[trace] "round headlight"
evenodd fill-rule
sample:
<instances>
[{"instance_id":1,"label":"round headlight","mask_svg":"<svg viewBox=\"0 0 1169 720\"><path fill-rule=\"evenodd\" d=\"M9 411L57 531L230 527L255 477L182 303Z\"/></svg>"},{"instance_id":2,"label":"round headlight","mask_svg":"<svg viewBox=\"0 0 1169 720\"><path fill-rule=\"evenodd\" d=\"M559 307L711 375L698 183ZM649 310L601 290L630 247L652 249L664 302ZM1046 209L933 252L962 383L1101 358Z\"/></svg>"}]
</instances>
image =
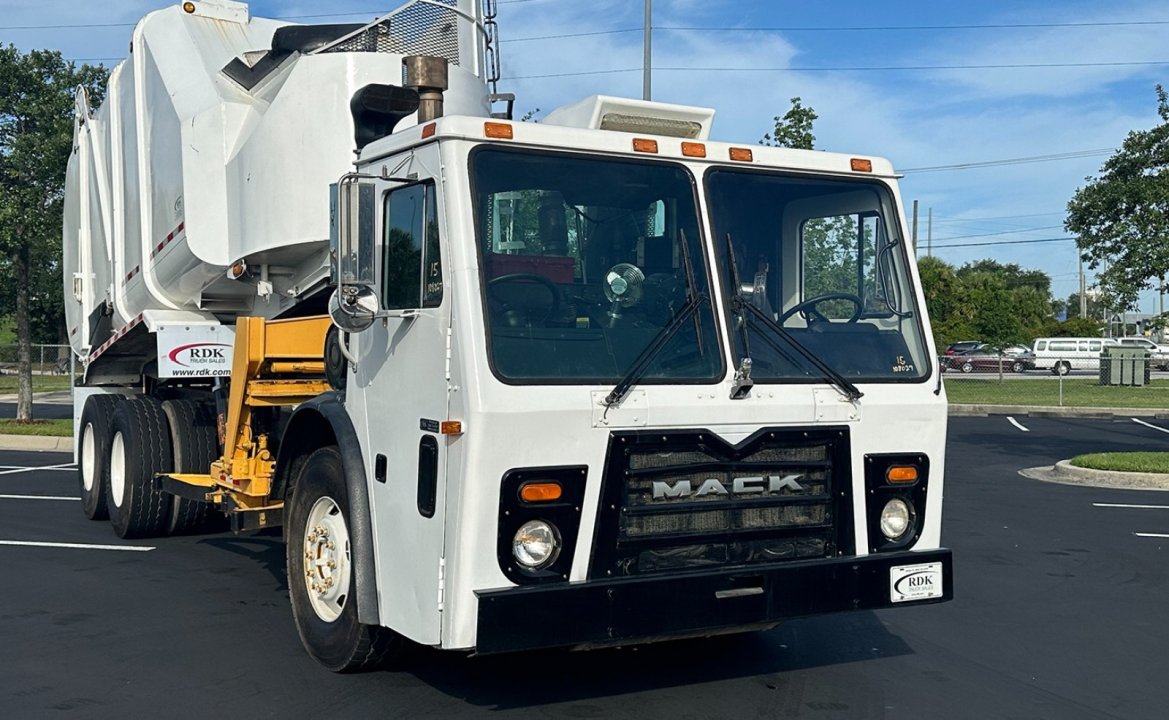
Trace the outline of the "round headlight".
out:
<instances>
[{"instance_id":1,"label":"round headlight","mask_svg":"<svg viewBox=\"0 0 1169 720\"><path fill-rule=\"evenodd\" d=\"M513 539L513 555L518 563L527 569L538 569L551 564L556 560L560 547L560 540L559 535L554 526L549 523L537 520L527 522L519 528Z\"/></svg>"},{"instance_id":2,"label":"round headlight","mask_svg":"<svg viewBox=\"0 0 1169 720\"><path fill-rule=\"evenodd\" d=\"M895 498L888 501L882 511L880 519L880 528L885 537L892 541L901 538L907 531L911 524L912 516L910 507L903 499Z\"/></svg>"}]
</instances>

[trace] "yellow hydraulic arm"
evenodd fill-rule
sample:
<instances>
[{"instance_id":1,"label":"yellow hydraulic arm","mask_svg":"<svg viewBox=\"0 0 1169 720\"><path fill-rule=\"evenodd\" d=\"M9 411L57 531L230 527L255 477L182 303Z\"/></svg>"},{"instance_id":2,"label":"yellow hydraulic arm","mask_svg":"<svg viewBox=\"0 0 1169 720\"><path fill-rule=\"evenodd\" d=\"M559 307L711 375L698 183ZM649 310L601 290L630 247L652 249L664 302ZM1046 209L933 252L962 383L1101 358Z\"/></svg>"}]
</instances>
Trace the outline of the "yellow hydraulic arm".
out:
<instances>
[{"instance_id":1,"label":"yellow hydraulic arm","mask_svg":"<svg viewBox=\"0 0 1169 720\"><path fill-rule=\"evenodd\" d=\"M258 527L278 524L282 514L283 500L270 498L276 461L270 449L270 437L253 426L253 413L256 408L298 405L330 389L324 377L325 367L323 355L325 336L331 322L327 316L284 320L268 321L259 317L242 317L237 320L229 394L225 414L221 415L219 432L224 454L212 463L207 474L171 474L167 477L178 484L167 488L188 498L196 489L204 501L217 505L230 514L255 516L254 522L232 522L233 528Z\"/></svg>"}]
</instances>

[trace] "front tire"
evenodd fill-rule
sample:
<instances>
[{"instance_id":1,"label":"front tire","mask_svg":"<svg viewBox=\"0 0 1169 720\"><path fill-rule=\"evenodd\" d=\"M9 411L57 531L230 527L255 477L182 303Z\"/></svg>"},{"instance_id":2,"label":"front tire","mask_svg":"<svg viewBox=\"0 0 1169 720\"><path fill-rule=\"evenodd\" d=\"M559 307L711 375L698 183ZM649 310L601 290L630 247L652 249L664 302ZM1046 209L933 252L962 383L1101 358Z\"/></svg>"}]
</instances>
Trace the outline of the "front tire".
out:
<instances>
[{"instance_id":1,"label":"front tire","mask_svg":"<svg viewBox=\"0 0 1169 720\"><path fill-rule=\"evenodd\" d=\"M166 533L170 521L171 496L155 488L154 478L157 474L170 472L173 466L170 434L166 417L158 400L145 395L119 404L113 416L112 435L107 467L108 486L107 507L115 533L123 539L161 536Z\"/></svg>"},{"instance_id":2,"label":"front tire","mask_svg":"<svg viewBox=\"0 0 1169 720\"><path fill-rule=\"evenodd\" d=\"M960 367L961 373L969 373L973 372L974 368L973 364L968 361L963 363Z\"/></svg>"},{"instance_id":3,"label":"front tire","mask_svg":"<svg viewBox=\"0 0 1169 720\"><path fill-rule=\"evenodd\" d=\"M355 576L350 550L348 497L340 454L335 447L324 447L311 454L299 471L288 506L287 564L288 585L294 621L303 646L315 660L333 672L353 672L373 669L401 654L405 647L405 639L387 628L362 624L358 621L355 597Z\"/></svg>"},{"instance_id":4,"label":"front tire","mask_svg":"<svg viewBox=\"0 0 1169 720\"><path fill-rule=\"evenodd\" d=\"M1064 376L1070 373L1071 368L1069 363L1065 362L1057 362L1051 371L1058 376Z\"/></svg>"},{"instance_id":5,"label":"front tire","mask_svg":"<svg viewBox=\"0 0 1169 720\"><path fill-rule=\"evenodd\" d=\"M79 436L80 450L78 457L78 475L82 507L87 517L92 520L106 520L109 516L107 506L108 472L108 458L112 436L112 416L117 405L125 400L123 395L91 395L86 401L82 413Z\"/></svg>"}]
</instances>

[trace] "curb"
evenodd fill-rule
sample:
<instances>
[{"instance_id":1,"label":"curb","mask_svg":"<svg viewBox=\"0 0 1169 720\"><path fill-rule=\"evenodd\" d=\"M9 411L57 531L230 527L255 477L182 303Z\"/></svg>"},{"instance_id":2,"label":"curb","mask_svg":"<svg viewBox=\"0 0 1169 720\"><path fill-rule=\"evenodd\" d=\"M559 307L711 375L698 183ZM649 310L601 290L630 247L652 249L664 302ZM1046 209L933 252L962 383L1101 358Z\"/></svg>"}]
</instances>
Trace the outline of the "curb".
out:
<instances>
[{"instance_id":1,"label":"curb","mask_svg":"<svg viewBox=\"0 0 1169 720\"><path fill-rule=\"evenodd\" d=\"M0 434L0 450L22 450L68 452L72 453L74 449L74 443L72 437L45 436L6 434Z\"/></svg>"},{"instance_id":2,"label":"curb","mask_svg":"<svg viewBox=\"0 0 1169 720\"><path fill-rule=\"evenodd\" d=\"M1130 417L1152 417L1158 419L1169 419L1169 410L1152 408L1075 407L1041 406L988 405L974 404L950 404L948 412L950 416L973 416L1010 415L1048 417L1076 417L1099 418Z\"/></svg>"},{"instance_id":3,"label":"curb","mask_svg":"<svg viewBox=\"0 0 1169 720\"><path fill-rule=\"evenodd\" d=\"M1113 489L1152 490L1169 491L1169 474L1132 472L1106 471L1072 466L1069 460L1062 460L1051 466L1045 466L1020 470L1020 474L1029 478L1061 484Z\"/></svg>"}]
</instances>

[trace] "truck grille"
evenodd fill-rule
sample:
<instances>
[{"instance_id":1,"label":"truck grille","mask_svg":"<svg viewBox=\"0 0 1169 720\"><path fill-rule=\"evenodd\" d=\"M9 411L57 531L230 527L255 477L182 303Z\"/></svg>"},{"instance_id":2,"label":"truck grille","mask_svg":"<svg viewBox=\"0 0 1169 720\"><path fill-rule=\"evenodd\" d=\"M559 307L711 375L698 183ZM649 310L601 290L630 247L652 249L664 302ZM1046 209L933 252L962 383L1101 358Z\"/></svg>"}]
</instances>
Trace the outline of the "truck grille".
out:
<instances>
[{"instance_id":1,"label":"truck grille","mask_svg":"<svg viewBox=\"0 0 1169 720\"><path fill-rule=\"evenodd\" d=\"M832 557L852 552L850 476L847 429L819 428L810 430L766 429L734 447L704 431L614 433L610 439L590 577L614 577L709 567Z\"/></svg>"}]
</instances>

